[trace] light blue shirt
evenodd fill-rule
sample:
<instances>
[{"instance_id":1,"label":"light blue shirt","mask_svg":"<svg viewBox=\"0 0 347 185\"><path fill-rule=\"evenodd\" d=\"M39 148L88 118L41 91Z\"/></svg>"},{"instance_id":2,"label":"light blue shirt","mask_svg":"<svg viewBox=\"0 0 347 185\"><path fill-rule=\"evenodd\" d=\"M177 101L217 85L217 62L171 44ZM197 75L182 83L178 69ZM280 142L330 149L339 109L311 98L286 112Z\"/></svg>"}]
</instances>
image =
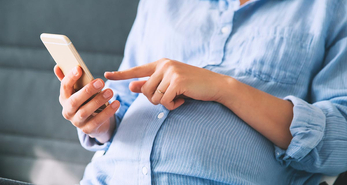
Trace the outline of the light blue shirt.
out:
<instances>
[{"instance_id":1,"label":"light blue shirt","mask_svg":"<svg viewBox=\"0 0 347 185\"><path fill-rule=\"evenodd\" d=\"M139 5L137 16L127 42L121 70L155 61L164 57L176 60L230 76L244 83L280 98L290 101L294 104L294 116L290 128L293 138L287 150L280 149L221 104L214 102L188 100L180 107L172 111L167 110L164 106L151 104L144 95L130 92L128 86L130 80L120 81L108 81L106 86L114 90L114 99L121 101L121 106L117 113L117 129L112 139L107 143L100 145L93 139L78 131L81 143L88 150L106 150L105 154L91 162L87 167L81 184L95 184L140 185L160 184L181 185L209 184L258 185L318 184L322 174L335 175L347 170L347 5L345 0L265 0L251 1L243 6L236 0L142 0Z\"/></svg>"}]
</instances>

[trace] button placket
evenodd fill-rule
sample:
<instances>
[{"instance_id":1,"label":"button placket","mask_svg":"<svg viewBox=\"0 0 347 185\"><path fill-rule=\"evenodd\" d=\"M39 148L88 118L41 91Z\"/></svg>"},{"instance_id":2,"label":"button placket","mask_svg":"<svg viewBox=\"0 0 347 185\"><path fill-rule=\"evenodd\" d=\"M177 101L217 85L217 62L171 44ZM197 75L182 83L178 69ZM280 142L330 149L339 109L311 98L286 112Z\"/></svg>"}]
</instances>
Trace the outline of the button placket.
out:
<instances>
[{"instance_id":1,"label":"button placket","mask_svg":"<svg viewBox=\"0 0 347 185\"><path fill-rule=\"evenodd\" d=\"M235 6L232 2L226 1L220 1L220 6L224 6L223 2L229 7L226 7L227 11L225 11L221 14L219 26L218 25L217 29L212 36L210 44L210 48L208 61L208 65L218 65L222 62L224 55L225 46L227 41L230 36L232 31L233 19L235 11Z\"/></svg>"},{"instance_id":2,"label":"button placket","mask_svg":"<svg viewBox=\"0 0 347 185\"><path fill-rule=\"evenodd\" d=\"M219 27L218 31L216 32L215 33L212 37L209 55L209 60L208 64L211 65L217 65L221 63L224 56L224 49L226 42L229 37L232 30L232 28L231 24L227 25L227 24L224 25Z\"/></svg>"},{"instance_id":3,"label":"button placket","mask_svg":"<svg viewBox=\"0 0 347 185\"><path fill-rule=\"evenodd\" d=\"M149 125L145 134L148 136L143 139L143 144L141 148L141 153L139 165L138 172L141 176L140 179L142 179L140 184L146 185L150 184L151 180L151 166L150 157L153 146L154 140L157 133L169 112L164 106L160 105L158 105L156 111L153 116L153 123Z\"/></svg>"}]
</instances>

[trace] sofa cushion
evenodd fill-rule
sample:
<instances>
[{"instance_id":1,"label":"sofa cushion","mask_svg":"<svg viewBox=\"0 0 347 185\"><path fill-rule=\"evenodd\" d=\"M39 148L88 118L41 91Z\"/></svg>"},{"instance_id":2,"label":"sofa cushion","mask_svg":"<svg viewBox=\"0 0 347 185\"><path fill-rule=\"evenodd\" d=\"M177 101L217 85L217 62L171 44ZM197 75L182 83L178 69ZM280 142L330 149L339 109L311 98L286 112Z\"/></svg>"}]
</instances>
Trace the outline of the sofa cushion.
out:
<instances>
[{"instance_id":1,"label":"sofa cushion","mask_svg":"<svg viewBox=\"0 0 347 185\"><path fill-rule=\"evenodd\" d=\"M136 14L137 0L108 0L100 1L86 0L82 1L54 0L33 0L27 1L14 0L10 1L0 1L0 114L0 177L4 177L39 184L77 184L82 177L85 167L94 154L82 148L78 141L76 129L70 122L65 120L61 114L62 109L58 101L60 84L53 72L53 67L55 63L41 42L39 35L44 32L65 34L71 39L86 64L95 78L103 78L103 72L118 69L123 56L124 44Z\"/></svg>"},{"instance_id":2,"label":"sofa cushion","mask_svg":"<svg viewBox=\"0 0 347 185\"><path fill-rule=\"evenodd\" d=\"M42 44L42 48L22 47L17 47L1 46L0 44L0 68L9 68L21 70L33 70L42 71L46 70L53 74L53 69L55 62L46 49ZM85 52L81 51L79 53L81 57L95 78L103 77L104 71L117 70L122 60L123 55L91 52Z\"/></svg>"},{"instance_id":3,"label":"sofa cushion","mask_svg":"<svg viewBox=\"0 0 347 185\"><path fill-rule=\"evenodd\" d=\"M139 1L133 0L104 0L100 1L90 0L77 1L61 0L31 0L29 1L15 0L9 1L0 1L0 42L2 45L27 47L42 47L39 37L41 33L58 33L67 35L72 40L79 51L86 51L108 53L122 55L125 42L136 13L136 8Z\"/></svg>"}]
</instances>

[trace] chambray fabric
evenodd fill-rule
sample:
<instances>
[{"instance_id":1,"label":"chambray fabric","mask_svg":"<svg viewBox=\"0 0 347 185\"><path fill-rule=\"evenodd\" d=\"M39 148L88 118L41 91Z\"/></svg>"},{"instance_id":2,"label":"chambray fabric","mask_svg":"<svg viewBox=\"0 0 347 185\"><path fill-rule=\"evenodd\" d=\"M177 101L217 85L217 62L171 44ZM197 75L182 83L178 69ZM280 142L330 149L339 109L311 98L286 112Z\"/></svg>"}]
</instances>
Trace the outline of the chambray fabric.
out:
<instances>
[{"instance_id":1,"label":"chambray fabric","mask_svg":"<svg viewBox=\"0 0 347 185\"><path fill-rule=\"evenodd\" d=\"M130 92L128 86L131 80L119 81L108 81L106 86L115 92L114 100L120 100L121 106L117 113L117 129L113 138L107 143L101 145L78 130L80 141L87 150L106 150L103 156L92 161L87 167L81 184L105 184L134 185L165 184L180 185L185 184L282 185L318 184L322 174L335 175L347 170L347 30L347 5L345 0L264 0L252 1L242 6L237 0L202 1L194 0L142 0L139 5L137 16L126 45L125 54L120 70L152 62L164 57L176 60L230 76L244 83L280 98L290 101L294 104L294 117L290 127L293 138L287 150L280 149L248 125L230 110L218 103L199 101L189 99L180 107L171 112L161 105L152 105L144 95Z\"/></svg>"}]
</instances>

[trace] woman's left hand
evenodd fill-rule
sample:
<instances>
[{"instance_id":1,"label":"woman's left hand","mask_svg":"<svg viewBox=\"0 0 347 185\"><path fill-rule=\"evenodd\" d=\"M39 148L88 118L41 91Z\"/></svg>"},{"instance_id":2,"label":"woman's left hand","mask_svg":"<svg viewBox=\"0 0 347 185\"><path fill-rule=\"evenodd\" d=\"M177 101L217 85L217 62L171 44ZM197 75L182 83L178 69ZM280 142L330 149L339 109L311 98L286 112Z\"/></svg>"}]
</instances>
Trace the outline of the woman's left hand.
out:
<instances>
[{"instance_id":1,"label":"woman's left hand","mask_svg":"<svg viewBox=\"0 0 347 185\"><path fill-rule=\"evenodd\" d=\"M219 101L222 95L222 91L226 88L226 84L231 77L216 73L209 70L193 66L166 58L147 64L129 69L124 71L112 72L106 72L105 77L110 80L121 80L134 78L151 77L146 81L135 81L129 84L130 90L137 93L142 93L147 97L149 101L156 105L161 104L170 110L176 109L184 103L184 97L192 98L196 100L211 101Z\"/></svg>"}]
</instances>

